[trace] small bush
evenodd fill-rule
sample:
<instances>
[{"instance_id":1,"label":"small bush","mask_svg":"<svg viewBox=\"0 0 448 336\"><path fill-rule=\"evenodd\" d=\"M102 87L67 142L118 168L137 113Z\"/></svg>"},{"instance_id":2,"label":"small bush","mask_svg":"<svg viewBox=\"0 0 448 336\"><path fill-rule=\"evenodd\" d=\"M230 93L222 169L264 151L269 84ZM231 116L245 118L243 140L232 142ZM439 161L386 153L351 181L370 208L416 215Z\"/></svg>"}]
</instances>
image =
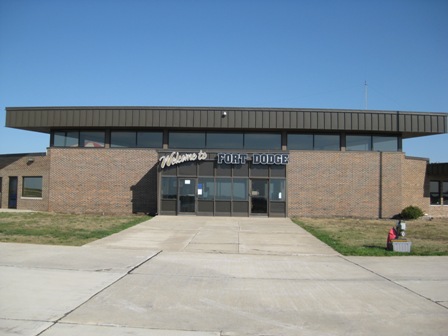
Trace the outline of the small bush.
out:
<instances>
[{"instance_id":1,"label":"small bush","mask_svg":"<svg viewBox=\"0 0 448 336\"><path fill-rule=\"evenodd\" d=\"M417 219L425 214L423 212L419 207L415 206L409 206L405 208L404 208L401 213L401 217L405 219Z\"/></svg>"}]
</instances>

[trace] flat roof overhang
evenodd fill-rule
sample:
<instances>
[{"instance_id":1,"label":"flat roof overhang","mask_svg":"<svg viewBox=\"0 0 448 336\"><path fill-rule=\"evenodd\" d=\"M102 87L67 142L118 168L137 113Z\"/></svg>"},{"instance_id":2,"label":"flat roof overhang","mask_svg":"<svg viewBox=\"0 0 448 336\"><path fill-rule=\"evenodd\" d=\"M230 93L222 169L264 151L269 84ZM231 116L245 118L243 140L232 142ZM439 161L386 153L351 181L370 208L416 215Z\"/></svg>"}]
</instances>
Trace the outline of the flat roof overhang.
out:
<instances>
[{"instance_id":1,"label":"flat roof overhang","mask_svg":"<svg viewBox=\"0 0 448 336\"><path fill-rule=\"evenodd\" d=\"M448 113L417 112L370 110L329 109L281 108L246 108L224 107L6 107L6 127L48 133L56 129L147 128L165 128L189 130L208 129L232 131L245 130L265 131L282 130L320 132L330 132L400 134L403 138L448 133Z\"/></svg>"}]
</instances>

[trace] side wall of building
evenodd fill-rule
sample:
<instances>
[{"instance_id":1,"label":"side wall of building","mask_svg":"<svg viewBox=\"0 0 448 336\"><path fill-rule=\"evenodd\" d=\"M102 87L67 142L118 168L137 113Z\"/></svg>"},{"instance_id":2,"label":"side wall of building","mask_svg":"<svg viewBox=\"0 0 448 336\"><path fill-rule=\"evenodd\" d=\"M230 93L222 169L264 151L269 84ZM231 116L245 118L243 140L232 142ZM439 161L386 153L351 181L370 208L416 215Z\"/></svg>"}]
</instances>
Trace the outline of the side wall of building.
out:
<instances>
[{"instance_id":1,"label":"side wall of building","mask_svg":"<svg viewBox=\"0 0 448 336\"><path fill-rule=\"evenodd\" d=\"M429 201L430 197L429 193L430 187L430 181L441 183L445 185L448 184L448 163L436 163L430 164L427 168L425 185L427 194L426 195L428 200L427 204L428 209L427 212L430 216L435 217L448 217L448 201L446 200L443 201L443 206L442 204L432 205L428 205L431 202ZM439 191L446 193L441 198L446 198L448 189L444 189Z\"/></svg>"},{"instance_id":2,"label":"side wall of building","mask_svg":"<svg viewBox=\"0 0 448 336\"><path fill-rule=\"evenodd\" d=\"M290 151L290 162L287 167L288 179L288 200L289 216L316 216L323 217L327 216L362 217L373 218L394 216L401 211L401 200L402 196L401 173L404 153L354 152L300 151Z\"/></svg>"},{"instance_id":3,"label":"side wall of building","mask_svg":"<svg viewBox=\"0 0 448 336\"><path fill-rule=\"evenodd\" d=\"M424 212L429 213L429 181L427 180L426 171L428 162L424 159L418 158L410 158L408 157L403 159L403 170L402 179L403 191L402 208L404 208L411 205L420 207Z\"/></svg>"},{"instance_id":4,"label":"side wall of building","mask_svg":"<svg viewBox=\"0 0 448 336\"><path fill-rule=\"evenodd\" d=\"M156 150L140 149L119 149L63 148L51 148L49 152L51 157L50 178L50 193L49 210L54 212L77 213L96 213L119 214L142 213L155 213L157 209L157 154Z\"/></svg>"},{"instance_id":5,"label":"side wall of building","mask_svg":"<svg viewBox=\"0 0 448 336\"><path fill-rule=\"evenodd\" d=\"M16 194L17 209L21 209L41 211L48 211L49 171L50 162L49 157L44 154L46 153L37 153L35 154L28 154L0 155L0 175L2 186L1 185L0 206L2 208L8 208L9 204L9 183L10 177L17 177L17 196ZM23 197L23 177L38 177L36 176L42 177L42 198L37 198Z\"/></svg>"}]
</instances>

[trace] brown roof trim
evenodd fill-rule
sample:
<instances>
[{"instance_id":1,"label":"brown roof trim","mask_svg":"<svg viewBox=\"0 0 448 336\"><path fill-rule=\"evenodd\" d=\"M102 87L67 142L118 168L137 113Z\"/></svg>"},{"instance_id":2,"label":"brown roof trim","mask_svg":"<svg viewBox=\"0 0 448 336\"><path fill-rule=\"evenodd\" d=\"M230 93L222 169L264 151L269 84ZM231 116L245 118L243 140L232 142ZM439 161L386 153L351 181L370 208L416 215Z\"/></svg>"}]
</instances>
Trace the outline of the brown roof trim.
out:
<instances>
[{"instance_id":1,"label":"brown roof trim","mask_svg":"<svg viewBox=\"0 0 448 336\"><path fill-rule=\"evenodd\" d=\"M48 133L53 129L74 128L138 128L205 129L238 130L242 129L261 130L284 130L364 133L369 132L400 134L404 137L410 137L444 133L448 133L448 113L442 113L368 110L334 109L276 108L199 107L122 107L118 106L110 107L105 106L91 107L6 107L6 126L9 127ZM222 112L226 112L225 118Z\"/></svg>"}]
</instances>

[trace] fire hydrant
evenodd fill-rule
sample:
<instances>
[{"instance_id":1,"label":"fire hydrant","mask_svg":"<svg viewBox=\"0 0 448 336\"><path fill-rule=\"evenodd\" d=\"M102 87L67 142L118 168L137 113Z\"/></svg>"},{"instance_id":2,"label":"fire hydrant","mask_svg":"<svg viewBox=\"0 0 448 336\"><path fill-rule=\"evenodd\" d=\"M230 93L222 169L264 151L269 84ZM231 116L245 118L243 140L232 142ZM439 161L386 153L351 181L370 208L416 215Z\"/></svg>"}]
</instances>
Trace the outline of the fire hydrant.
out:
<instances>
[{"instance_id":1,"label":"fire hydrant","mask_svg":"<svg viewBox=\"0 0 448 336\"><path fill-rule=\"evenodd\" d=\"M391 228L388 235L387 242L387 250L390 250L398 252L410 252L411 245L412 243L405 238L406 234L406 222L399 220L397 223L395 228Z\"/></svg>"}]
</instances>

